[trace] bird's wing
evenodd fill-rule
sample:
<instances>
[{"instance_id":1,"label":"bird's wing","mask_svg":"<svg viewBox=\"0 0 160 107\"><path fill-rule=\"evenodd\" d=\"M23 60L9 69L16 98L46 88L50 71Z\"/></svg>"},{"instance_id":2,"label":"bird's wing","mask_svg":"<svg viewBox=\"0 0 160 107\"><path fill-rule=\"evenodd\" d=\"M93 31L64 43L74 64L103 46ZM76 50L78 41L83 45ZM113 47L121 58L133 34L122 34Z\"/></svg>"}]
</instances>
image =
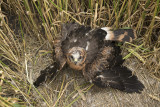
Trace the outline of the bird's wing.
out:
<instances>
[{"instance_id":1,"label":"bird's wing","mask_svg":"<svg viewBox=\"0 0 160 107\"><path fill-rule=\"evenodd\" d=\"M132 42L134 38L135 40L136 36L137 38L136 33L133 29L122 29L112 30L112 28L108 27L102 27L101 29L107 32L107 34L105 38L105 40L119 41L122 42Z\"/></svg>"},{"instance_id":2,"label":"bird's wing","mask_svg":"<svg viewBox=\"0 0 160 107\"><path fill-rule=\"evenodd\" d=\"M81 25L77 24L79 23L71 22L73 23L67 22L69 23L63 23L61 29L61 33L62 39L61 37L62 41L65 40L68 35L73 31L79 28Z\"/></svg>"},{"instance_id":3,"label":"bird's wing","mask_svg":"<svg viewBox=\"0 0 160 107\"><path fill-rule=\"evenodd\" d=\"M34 84L35 87L37 87L42 83L47 81L48 80L52 79L56 74L56 73L62 69L66 63L66 60L63 54L61 47L61 38L56 38L53 42L53 60L54 62L46 68L40 72L40 75L33 84Z\"/></svg>"},{"instance_id":4,"label":"bird's wing","mask_svg":"<svg viewBox=\"0 0 160 107\"><path fill-rule=\"evenodd\" d=\"M53 79L51 78L55 77L56 74L59 70L59 64L58 64L55 62L53 63L40 72L40 76L34 81L33 85L36 87L40 86L41 83L42 85L42 83L47 81L49 79Z\"/></svg>"},{"instance_id":5,"label":"bird's wing","mask_svg":"<svg viewBox=\"0 0 160 107\"><path fill-rule=\"evenodd\" d=\"M99 50L98 55L97 53L95 58L94 56L94 60L88 63L85 68L83 72L83 73L87 80L91 80L95 77L93 76L96 75L96 73L105 69L108 69L117 65L123 65L121 64L125 61L122 59L121 52L121 51L119 47L115 46L113 42L109 41L107 41L103 44L105 45L101 48Z\"/></svg>"},{"instance_id":6,"label":"bird's wing","mask_svg":"<svg viewBox=\"0 0 160 107\"><path fill-rule=\"evenodd\" d=\"M107 33L103 30L98 28L90 30L87 34L86 32L85 38L88 38L86 42L87 44L85 48L86 50L87 55L86 62L86 63L90 63L94 61L94 60L97 56L97 55L105 44L105 41L104 40Z\"/></svg>"},{"instance_id":7,"label":"bird's wing","mask_svg":"<svg viewBox=\"0 0 160 107\"><path fill-rule=\"evenodd\" d=\"M63 69L63 68L66 63L66 59L63 52L61 47L62 45L62 40L63 42L72 30L76 29L77 25L78 27L79 25L75 23L70 24L72 23L67 23L69 24L63 24L62 26L62 30L61 35L58 35L53 41L53 60L54 62L50 65L40 72L40 75L33 84L34 84L35 87L38 87L41 83L45 82L49 79L52 79L56 74L56 73L62 69Z\"/></svg>"},{"instance_id":8,"label":"bird's wing","mask_svg":"<svg viewBox=\"0 0 160 107\"><path fill-rule=\"evenodd\" d=\"M48 67L41 71L40 75L33 84L37 87L42 83L46 81L48 79L52 79L58 71L59 71L63 68L66 63L65 50L69 49L71 47L67 47L71 45L70 38L73 39L75 39L70 37L70 36L74 36L73 37L78 34L80 33L77 33L77 29L79 29L80 28L83 32L85 29L85 27L73 22L74 23L68 23L62 24L61 34L55 37L55 39L53 41L53 59L54 63L48 66ZM76 32L75 34L73 33ZM81 35L83 36L82 33ZM87 30L86 31L87 33Z\"/></svg>"},{"instance_id":9,"label":"bird's wing","mask_svg":"<svg viewBox=\"0 0 160 107\"><path fill-rule=\"evenodd\" d=\"M86 79L92 82L96 85L98 86L105 87L109 86L116 89L130 93L136 92L139 93L143 90L144 86L143 85L137 78L135 75L132 75L132 72L128 69L127 68L122 66L122 65L124 61L122 58L120 48L116 46L115 45L114 43L110 41L106 41L104 47L100 49L100 52L92 63L86 65L85 69L83 70L83 74Z\"/></svg>"},{"instance_id":10,"label":"bird's wing","mask_svg":"<svg viewBox=\"0 0 160 107\"><path fill-rule=\"evenodd\" d=\"M87 42L87 45L89 45L85 48L89 49L87 51L87 55L88 55L86 60L89 62L92 62L96 57L98 53L101 49L103 49L104 44L109 43L105 46L109 46L107 45L114 41L115 42L132 42L132 40L136 38L136 34L134 30L132 29L122 29L112 30L112 28L106 27L101 27L103 28L98 28L90 30L86 35L86 39L88 36L89 38ZM119 56L119 61L121 58L121 56ZM113 49L116 50L118 49Z\"/></svg>"},{"instance_id":11,"label":"bird's wing","mask_svg":"<svg viewBox=\"0 0 160 107\"><path fill-rule=\"evenodd\" d=\"M94 84L100 87L107 87L107 86L123 91L128 93L132 93L136 92L137 93L141 93L142 89L143 91L144 86L138 79L135 75L132 75L132 71L127 68L128 67L121 66L117 66L115 67L114 67L110 69L102 70L102 71L97 73L94 77L94 79L92 80Z\"/></svg>"}]
</instances>

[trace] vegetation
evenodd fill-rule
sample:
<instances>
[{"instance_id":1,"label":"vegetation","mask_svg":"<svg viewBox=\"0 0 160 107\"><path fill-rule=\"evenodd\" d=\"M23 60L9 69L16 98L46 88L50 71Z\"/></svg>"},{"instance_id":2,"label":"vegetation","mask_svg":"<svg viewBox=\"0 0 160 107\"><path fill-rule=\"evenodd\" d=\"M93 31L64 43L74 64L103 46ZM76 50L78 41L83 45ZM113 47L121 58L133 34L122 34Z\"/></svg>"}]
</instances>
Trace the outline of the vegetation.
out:
<instances>
[{"instance_id":1,"label":"vegetation","mask_svg":"<svg viewBox=\"0 0 160 107\"><path fill-rule=\"evenodd\" d=\"M144 72L152 78L159 82L160 80L160 0L1 0L0 3L0 104L5 107L12 106L18 107L23 106L70 106L80 99L85 100L85 95L88 91L94 85L90 84L78 83L73 74L72 79L68 79L64 72L59 83L54 82L54 89L48 86L40 89L36 89L32 84L37 76L39 71L45 68L48 64L52 62L51 56L52 50L52 42L55 36L57 36L61 30L60 28L62 23L74 21L80 24L88 25L93 28L103 26L110 26L115 29L120 28L132 28L136 30L137 34L137 39L132 43L126 43L121 46L126 54L125 53L124 59L131 58L138 62L138 64L143 66ZM149 94L149 97L155 100L160 102L159 96L155 94ZM67 91L70 84L74 84L73 89L69 92Z\"/></svg>"}]
</instances>

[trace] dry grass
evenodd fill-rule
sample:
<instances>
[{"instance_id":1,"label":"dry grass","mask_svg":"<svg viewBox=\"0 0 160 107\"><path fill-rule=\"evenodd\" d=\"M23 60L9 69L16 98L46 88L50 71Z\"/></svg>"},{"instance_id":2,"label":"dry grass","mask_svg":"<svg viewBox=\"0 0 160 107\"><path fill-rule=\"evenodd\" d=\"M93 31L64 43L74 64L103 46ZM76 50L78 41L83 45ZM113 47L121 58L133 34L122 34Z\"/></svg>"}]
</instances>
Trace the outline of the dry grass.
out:
<instances>
[{"instance_id":1,"label":"dry grass","mask_svg":"<svg viewBox=\"0 0 160 107\"><path fill-rule=\"evenodd\" d=\"M119 0L87 0L89 1L83 0L1 0L0 3L0 102L3 107L12 106L61 106L76 106L77 103L80 106L135 106L135 104L139 106L151 106L160 104L160 94L159 96L160 80L160 0ZM127 59L126 63L136 74L144 84L146 88L141 95L135 94L127 94L110 89L100 89L90 84L86 84L81 73L70 70L63 71L57 75L50 84L46 84L37 89L32 86L33 80L39 75L39 71L45 68L48 64L52 63L52 41L54 38L60 31L61 24L70 21L74 21L80 24L89 25L92 27L106 26L110 26L114 28L122 28L129 27L134 28L137 32L137 40L135 40L133 44L127 43L121 46L124 51L124 59Z\"/></svg>"}]
</instances>

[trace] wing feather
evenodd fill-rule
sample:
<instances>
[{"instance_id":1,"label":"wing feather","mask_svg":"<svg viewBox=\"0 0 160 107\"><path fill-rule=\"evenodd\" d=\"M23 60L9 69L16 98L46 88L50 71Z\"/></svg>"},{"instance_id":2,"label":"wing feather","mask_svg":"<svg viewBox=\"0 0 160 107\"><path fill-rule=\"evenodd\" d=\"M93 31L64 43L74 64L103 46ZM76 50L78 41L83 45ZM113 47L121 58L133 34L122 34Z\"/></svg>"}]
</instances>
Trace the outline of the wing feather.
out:
<instances>
[{"instance_id":1,"label":"wing feather","mask_svg":"<svg viewBox=\"0 0 160 107\"><path fill-rule=\"evenodd\" d=\"M111 69L109 69L103 70L103 71L96 74L94 80L93 78L93 83L94 83L98 86L102 87L106 87L109 86L113 88L118 89L125 92L130 93L136 92L137 93L141 93L142 89L143 91L144 86L138 79L135 75L132 75L132 72L126 67L122 66L118 66Z\"/></svg>"},{"instance_id":2,"label":"wing feather","mask_svg":"<svg viewBox=\"0 0 160 107\"><path fill-rule=\"evenodd\" d=\"M89 80L93 80L91 79L95 77L94 76L96 73L105 69L108 69L117 65L123 65L121 64L125 61L122 58L121 53L120 55L121 51L120 48L114 45L114 43L110 41L107 41L103 44L102 49L101 47L98 51L98 55L97 53L95 58L94 56L94 60L86 65L86 67L83 71L83 73L86 79Z\"/></svg>"},{"instance_id":3,"label":"wing feather","mask_svg":"<svg viewBox=\"0 0 160 107\"><path fill-rule=\"evenodd\" d=\"M134 38L135 40L136 36L137 38L136 33L133 29L122 29L112 30L112 29L108 27L105 27L101 28L101 29L107 32L107 36L106 34L105 40L119 41L122 42L132 42Z\"/></svg>"},{"instance_id":4,"label":"wing feather","mask_svg":"<svg viewBox=\"0 0 160 107\"><path fill-rule=\"evenodd\" d=\"M93 62L93 63L87 65L83 72L84 77L89 81L91 81L96 85L102 87L106 87L108 86L113 88L118 89L125 92L132 93L134 92L139 93L143 90L144 86L138 79L135 75L132 75L132 73L127 67L123 67L122 65L124 61L122 58L120 48L117 46L115 46L115 43L110 41L106 41L104 47L101 48L99 53Z\"/></svg>"}]
</instances>

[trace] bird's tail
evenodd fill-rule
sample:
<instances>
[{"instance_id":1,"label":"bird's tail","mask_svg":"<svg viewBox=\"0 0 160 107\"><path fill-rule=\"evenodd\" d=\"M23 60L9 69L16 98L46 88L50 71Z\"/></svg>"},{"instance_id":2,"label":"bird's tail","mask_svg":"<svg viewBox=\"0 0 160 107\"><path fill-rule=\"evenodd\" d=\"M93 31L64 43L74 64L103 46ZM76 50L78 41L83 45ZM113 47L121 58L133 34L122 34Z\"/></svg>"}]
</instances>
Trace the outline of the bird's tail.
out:
<instances>
[{"instance_id":1,"label":"bird's tail","mask_svg":"<svg viewBox=\"0 0 160 107\"><path fill-rule=\"evenodd\" d=\"M93 83L98 86L102 87L106 87L108 86L125 92L130 93L136 92L137 93L141 93L142 89L143 91L144 86L138 79L135 75L132 75L132 73L127 67L123 67L119 66L117 67L115 67L111 69L104 70L100 72L98 72L96 76L94 78Z\"/></svg>"},{"instance_id":2,"label":"bird's tail","mask_svg":"<svg viewBox=\"0 0 160 107\"><path fill-rule=\"evenodd\" d=\"M100 28L108 33L107 34L105 38L105 40L119 41L122 42L132 42L134 38L135 40L136 36L137 38L136 33L133 29L122 29L112 30L112 28L108 27L102 27L104 28Z\"/></svg>"}]
</instances>

